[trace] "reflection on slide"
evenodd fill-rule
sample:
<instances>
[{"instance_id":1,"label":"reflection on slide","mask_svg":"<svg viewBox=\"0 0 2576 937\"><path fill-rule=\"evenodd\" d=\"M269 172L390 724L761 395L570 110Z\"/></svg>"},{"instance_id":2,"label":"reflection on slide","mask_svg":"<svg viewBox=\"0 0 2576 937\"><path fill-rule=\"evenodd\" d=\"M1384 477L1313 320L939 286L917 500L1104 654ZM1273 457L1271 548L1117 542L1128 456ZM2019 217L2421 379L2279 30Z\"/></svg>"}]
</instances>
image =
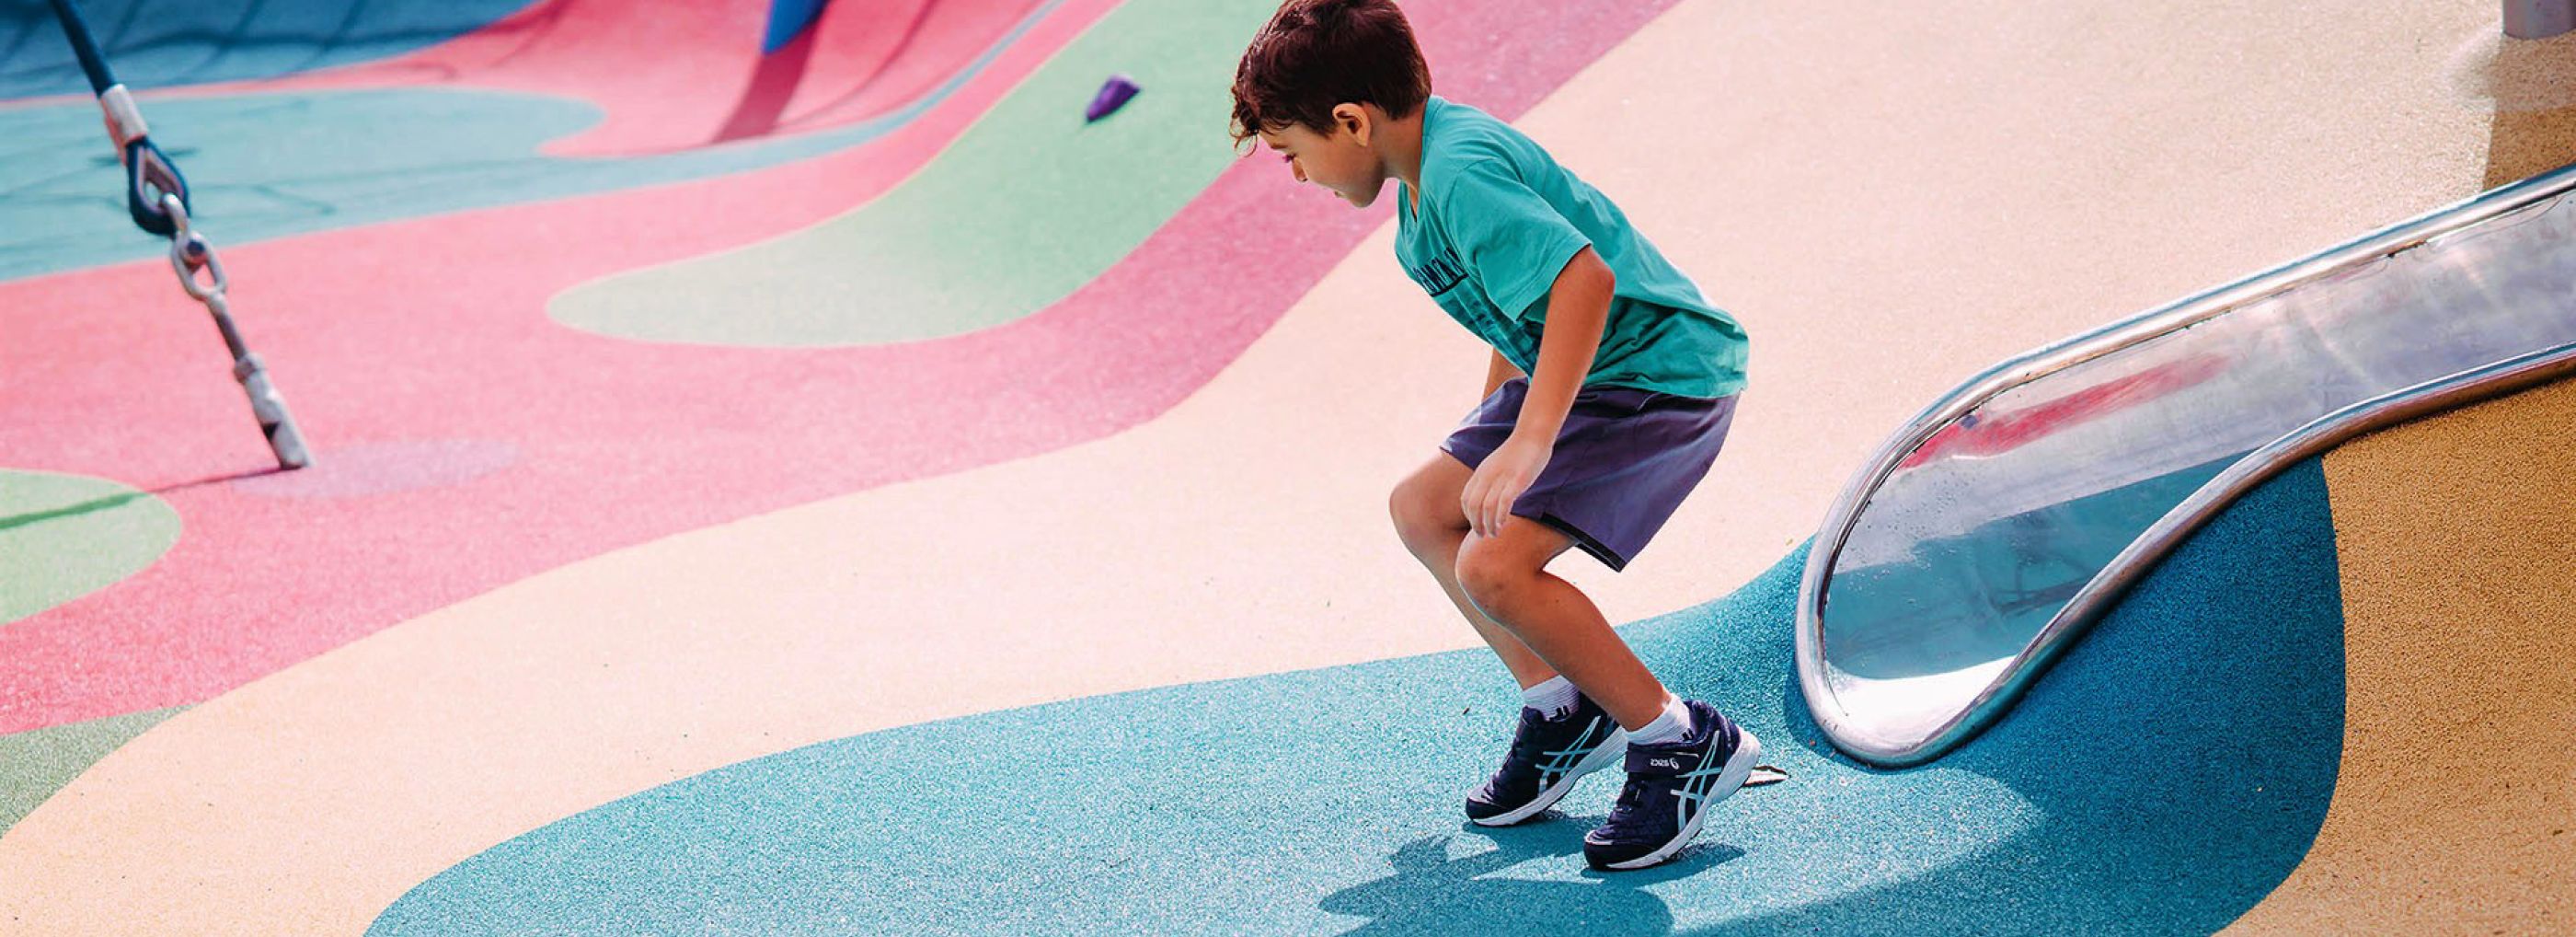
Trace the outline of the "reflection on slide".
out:
<instances>
[{"instance_id":1,"label":"reflection on slide","mask_svg":"<svg viewBox=\"0 0 2576 937\"><path fill-rule=\"evenodd\" d=\"M2576 174L2576 166L2398 226L2344 248L2035 353L1988 372L1908 427L1857 480L1821 533L1801 610L1801 680L1818 720L1845 750L1870 761L1900 765L1928 760L1990 720L2098 602L2155 556L2145 549L2238 477L2223 479L2201 500L2193 496L2247 456L2343 410L2421 396L2430 385L2576 342Z\"/></svg>"}]
</instances>

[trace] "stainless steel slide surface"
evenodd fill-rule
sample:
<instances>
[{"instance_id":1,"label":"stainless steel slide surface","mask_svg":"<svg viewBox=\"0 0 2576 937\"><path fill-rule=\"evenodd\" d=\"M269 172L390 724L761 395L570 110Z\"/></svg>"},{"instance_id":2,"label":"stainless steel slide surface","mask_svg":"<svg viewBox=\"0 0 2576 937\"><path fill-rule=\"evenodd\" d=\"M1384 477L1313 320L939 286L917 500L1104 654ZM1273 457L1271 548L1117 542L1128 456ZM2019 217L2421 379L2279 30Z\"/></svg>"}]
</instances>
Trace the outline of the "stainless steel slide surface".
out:
<instances>
[{"instance_id":1,"label":"stainless steel slide surface","mask_svg":"<svg viewBox=\"0 0 2576 937\"><path fill-rule=\"evenodd\" d=\"M2001 715L2029 681L2177 541L2239 493L2287 465L2362 432L2576 372L2576 167L2570 167L2410 220L2352 243L2005 362L1957 389L1894 435L1837 499L1818 534L1803 580L1796 628L1799 677L1810 711L1838 747L1862 761L1894 767L1931 761Z\"/></svg>"}]
</instances>

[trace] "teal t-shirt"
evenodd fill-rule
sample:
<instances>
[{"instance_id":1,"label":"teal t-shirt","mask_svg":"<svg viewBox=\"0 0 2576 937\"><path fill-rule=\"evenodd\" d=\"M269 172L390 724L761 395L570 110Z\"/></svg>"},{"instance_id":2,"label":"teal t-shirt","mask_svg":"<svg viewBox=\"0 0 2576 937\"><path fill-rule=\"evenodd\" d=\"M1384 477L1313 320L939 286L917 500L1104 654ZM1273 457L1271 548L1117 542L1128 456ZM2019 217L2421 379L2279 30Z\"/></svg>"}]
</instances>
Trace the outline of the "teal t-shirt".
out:
<instances>
[{"instance_id":1,"label":"teal t-shirt","mask_svg":"<svg viewBox=\"0 0 2576 937\"><path fill-rule=\"evenodd\" d=\"M1749 341L1739 322L1707 301L1694 284L1633 229L1617 205L1560 165L1530 138L1488 114L1435 96L1425 104L1420 202L1399 183L1396 255L1407 272L1449 315L1526 373L1533 373L1550 289L1566 264L1590 245L1617 277L1614 298L1586 385L1617 385L1704 399L1732 395L1744 387Z\"/></svg>"}]
</instances>

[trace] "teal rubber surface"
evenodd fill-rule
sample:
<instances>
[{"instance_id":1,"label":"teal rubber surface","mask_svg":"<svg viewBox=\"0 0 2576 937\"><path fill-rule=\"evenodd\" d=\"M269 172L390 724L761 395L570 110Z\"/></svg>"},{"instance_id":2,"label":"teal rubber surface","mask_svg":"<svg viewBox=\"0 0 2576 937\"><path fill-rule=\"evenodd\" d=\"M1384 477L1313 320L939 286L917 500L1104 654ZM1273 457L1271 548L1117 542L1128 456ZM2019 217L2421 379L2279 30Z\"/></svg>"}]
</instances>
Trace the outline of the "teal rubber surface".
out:
<instances>
[{"instance_id":1,"label":"teal rubber surface","mask_svg":"<svg viewBox=\"0 0 2576 937\"><path fill-rule=\"evenodd\" d=\"M2323 471L2312 459L2253 492L2168 558L1987 733L1938 763L1897 773L1864 768L1829 751L1805 715L1791 667L1791 612L1803 549L1730 597L1625 628L1628 639L1677 692L1711 700L1759 734L1789 782L1736 794L1676 862L1644 872L1600 874L1584 868L1579 841L1615 795L1615 771L1587 780L1551 818L1494 831L1464 824L1459 801L1500 755L1518 697L1489 652L1466 651L1092 698L876 732L729 766L636 795L522 835L418 886L376 920L371 934L1024 933L1868 933L2199 934L2219 929L2266 896L2301 860L2323 819L2340 759L2344 702L2341 604Z\"/></svg>"},{"instance_id":2,"label":"teal rubber surface","mask_svg":"<svg viewBox=\"0 0 2576 937\"><path fill-rule=\"evenodd\" d=\"M386 58L434 45L491 24L530 4L530 0L109 0L74 0L74 5L118 80L136 90L268 77ZM59 94L89 95L91 90L58 20L47 0L0 1L0 99Z\"/></svg>"}]
</instances>

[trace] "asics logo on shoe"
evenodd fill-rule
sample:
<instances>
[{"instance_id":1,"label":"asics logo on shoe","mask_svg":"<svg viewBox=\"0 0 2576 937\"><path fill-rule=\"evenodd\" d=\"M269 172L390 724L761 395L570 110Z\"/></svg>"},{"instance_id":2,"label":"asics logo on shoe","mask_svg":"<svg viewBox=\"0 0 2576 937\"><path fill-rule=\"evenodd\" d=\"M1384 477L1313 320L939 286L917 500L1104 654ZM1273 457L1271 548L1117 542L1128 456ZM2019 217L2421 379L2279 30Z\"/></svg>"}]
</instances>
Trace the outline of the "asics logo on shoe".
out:
<instances>
[{"instance_id":1,"label":"asics logo on shoe","mask_svg":"<svg viewBox=\"0 0 2576 937\"><path fill-rule=\"evenodd\" d=\"M1650 760L1650 766L1660 768L1679 770L1680 766L1678 759L1670 758L1658 758Z\"/></svg>"},{"instance_id":2,"label":"asics logo on shoe","mask_svg":"<svg viewBox=\"0 0 2576 937\"><path fill-rule=\"evenodd\" d=\"M1701 806L1725 768L1726 760L1714 758L1714 750L1701 769L1683 774L1678 778L1683 784L1671 793L1677 799L1676 813L1686 821Z\"/></svg>"}]
</instances>

